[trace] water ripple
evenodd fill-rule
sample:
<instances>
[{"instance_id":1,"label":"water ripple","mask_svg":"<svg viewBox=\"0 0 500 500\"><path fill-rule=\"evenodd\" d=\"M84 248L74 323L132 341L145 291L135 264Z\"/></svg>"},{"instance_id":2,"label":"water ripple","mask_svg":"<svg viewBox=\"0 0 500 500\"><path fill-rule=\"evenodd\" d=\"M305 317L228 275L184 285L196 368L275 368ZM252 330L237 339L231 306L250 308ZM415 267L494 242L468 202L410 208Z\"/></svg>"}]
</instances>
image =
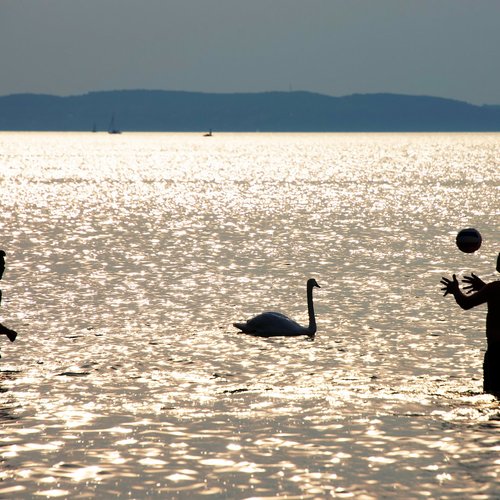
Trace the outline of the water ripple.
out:
<instances>
[{"instance_id":1,"label":"water ripple","mask_svg":"<svg viewBox=\"0 0 500 500\"><path fill-rule=\"evenodd\" d=\"M0 177L2 246L7 252L7 270L3 282L3 322L21 332L14 344L3 342L0 376L0 498L128 496L132 498L319 498L444 497L491 498L499 494L497 437L500 419L499 402L481 392L484 310L461 312L439 294L440 275L473 271L492 280L499 230L500 138L499 134L220 134L210 143L194 134L124 134L116 139L104 134L1 134L2 170ZM281 310L306 324L305 280L314 276L322 287L314 296L319 329L316 338L254 338L238 333L230 325L265 309ZM457 230L466 226L480 227L485 242L475 255L460 254L452 243Z\"/></svg>"}]
</instances>

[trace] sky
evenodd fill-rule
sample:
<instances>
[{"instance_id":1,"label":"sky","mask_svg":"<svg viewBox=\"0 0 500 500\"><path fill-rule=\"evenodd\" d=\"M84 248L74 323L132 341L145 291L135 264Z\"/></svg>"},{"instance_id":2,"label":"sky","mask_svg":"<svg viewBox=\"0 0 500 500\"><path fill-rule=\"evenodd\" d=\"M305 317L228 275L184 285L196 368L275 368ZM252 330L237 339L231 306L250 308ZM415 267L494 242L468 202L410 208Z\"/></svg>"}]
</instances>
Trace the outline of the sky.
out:
<instances>
[{"instance_id":1,"label":"sky","mask_svg":"<svg viewBox=\"0 0 500 500\"><path fill-rule=\"evenodd\" d=\"M336 96L383 92L444 97L479 104L500 104L500 0L0 0L0 95L29 92L59 95L76 95L99 90L132 89L151 89L214 92L249 92L303 90Z\"/></svg>"}]
</instances>

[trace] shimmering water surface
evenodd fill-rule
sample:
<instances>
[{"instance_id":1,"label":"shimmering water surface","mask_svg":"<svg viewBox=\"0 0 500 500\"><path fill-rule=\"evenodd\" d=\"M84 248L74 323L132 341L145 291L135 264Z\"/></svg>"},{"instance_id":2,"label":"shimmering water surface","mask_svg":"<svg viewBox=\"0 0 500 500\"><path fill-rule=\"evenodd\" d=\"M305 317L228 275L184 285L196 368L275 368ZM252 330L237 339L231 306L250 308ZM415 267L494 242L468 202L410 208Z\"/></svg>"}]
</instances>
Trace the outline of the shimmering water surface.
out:
<instances>
[{"instance_id":1,"label":"shimmering water surface","mask_svg":"<svg viewBox=\"0 0 500 500\"><path fill-rule=\"evenodd\" d=\"M482 392L485 307L462 312L451 298L440 295L440 275L475 271L486 280L495 279L495 260L500 247L500 134L219 134L207 139L198 134L85 134L1 133L0 138L0 247L7 251L7 269L3 282L2 322L20 332L15 344L0 336L0 498L66 497L201 498L498 498L500 494L500 402ZM277 309L307 324L305 281L314 276L322 287L314 293L319 332L315 338L254 338L238 333L230 324L264 310ZM474 255L461 254L453 244L457 230L472 226L483 232L483 247Z\"/></svg>"}]
</instances>

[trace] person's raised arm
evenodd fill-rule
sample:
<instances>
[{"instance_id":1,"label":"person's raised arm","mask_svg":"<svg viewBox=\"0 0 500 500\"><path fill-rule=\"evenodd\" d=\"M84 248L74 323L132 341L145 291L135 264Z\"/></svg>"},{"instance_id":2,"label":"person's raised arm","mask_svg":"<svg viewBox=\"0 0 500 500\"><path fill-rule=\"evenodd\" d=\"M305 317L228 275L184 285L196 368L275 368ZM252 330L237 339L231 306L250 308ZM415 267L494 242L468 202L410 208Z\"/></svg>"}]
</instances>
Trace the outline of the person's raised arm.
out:
<instances>
[{"instance_id":1,"label":"person's raised arm","mask_svg":"<svg viewBox=\"0 0 500 500\"><path fill-rule=\"evenodd\" d=\"M451 281L444 276L441 280L441 284L444 285L442 289L444 296L449 294L453 295L458 305L462 308L466 310L476 306L487 302L489 295L490 285L486 284L478 291L470 295L466 295L460 290L458 281L455 274L454 274Z\"/></svg>"}]
</instances>

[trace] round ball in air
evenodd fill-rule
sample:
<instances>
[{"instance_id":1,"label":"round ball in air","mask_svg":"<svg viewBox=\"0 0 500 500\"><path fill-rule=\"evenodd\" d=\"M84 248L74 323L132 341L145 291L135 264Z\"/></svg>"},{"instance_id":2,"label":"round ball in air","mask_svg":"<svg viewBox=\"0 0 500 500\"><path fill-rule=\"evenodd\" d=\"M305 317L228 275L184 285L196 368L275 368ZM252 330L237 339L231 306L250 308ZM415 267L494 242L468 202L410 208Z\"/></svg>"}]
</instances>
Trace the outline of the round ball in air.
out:
<instances>
[{"instance_id":1,"label":"round ball in air","mask_svg":"<svg viewBox=\"0 0 500 500\"><path fill-rule=\"evenodd\" d=\"M479 249L482 243L482 238L480 232L473 228L466 228L468 229L463 229L457 234L456 241L457 246L462 252L467 253L473 253Z\"/></svg>"}]
</instances>

